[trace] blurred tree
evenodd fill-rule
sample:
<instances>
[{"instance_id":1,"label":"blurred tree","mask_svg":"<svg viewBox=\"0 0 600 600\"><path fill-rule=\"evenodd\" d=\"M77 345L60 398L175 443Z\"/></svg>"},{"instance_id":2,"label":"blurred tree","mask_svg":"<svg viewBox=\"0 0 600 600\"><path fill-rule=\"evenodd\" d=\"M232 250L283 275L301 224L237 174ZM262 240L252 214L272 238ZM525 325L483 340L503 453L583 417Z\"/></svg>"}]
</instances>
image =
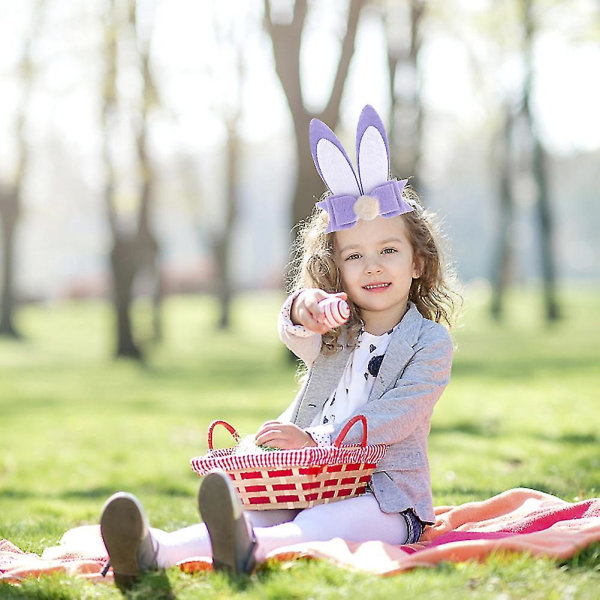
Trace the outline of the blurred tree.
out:
<instances>
[{"instance_id":1,"label":"blurred tree","mask_svg":"<svg viewBox=\"0 0 600 600\"><path fill-rule=\"evenodd\" d=\"M104 145L103 152L106 172L105 195L108 221L113 240L111 259L113 278L113 298L116 317L117 337L116 356L142 359L142 349L134 337L132 319L133 288L136 276L144 266L149 267L156 280L154 296L155 316L158 311L157 304L160 297L160 287L157 262L158 258L158 245L151 229L150 219L153 189L153 170L148 151L148 122L149 112L156 100L156 92L150 69L150 48L153 20L147 13L143 25L138 22L138 5L135 0L111 0L106 21L105 71L103 102ZM125 223L121 223L118 201L118 180L113 145L118 132L118 123L120 104L117 82L120 68L124 68L120 59L119 47L126 46L127 38L134 47L142 82L137 109L133 115L135 146L139 171L137 210L134 227L129 229ZM154 317L155 335L160 333L158 317Z\"/></svg>"},{"instance_id":2,"label":"blurred tree","mask_svg":"<svg viewBox=\"0 0 600 600\"><path fill-rule=\"evenodd\" d=\"M23 187L16 181L14 185L3 185L0 189L0 220L2 227L2 285L0 327L0 335L16 338L21 337L14 324L13 316L15 303L14 282L14 267L15 257L14 246L16 228L20 214L20 191Z\"/></svg>"},{"instance_id":3,"label":"blurred tree","mask_svg":"<svg viewBox=\"0 0 600 600\"><path fill-rule=\"evenodd\" d=\"M534 68L533 47L536 30L536 23L533 12L533 0L521 0L521 6L522 24L524 32L524 43L523 54L525 66L525 75L523 89L523 114L526 121L531 142L531 168L536 190L536 205L539 224L539 238L546 319L551 322L561 317L556 296L556 271L553 250L553 223L549 192L547 158L545 150L541 142L531 103L531 93L534 83Z\"/></svg>"},{"instance_id":4,"label":"blurred tree","mask_svg":"<svg viewBox=\"0 0 600 600\"><path fill-rule=\"evenodd\" d=\"M511 163L511 152L514 124L513 108L509 102L505 102L504 111L504 122L498 134L495 145L494 160L498 176L499 219L496 246L493 252L492 273L492 287L491 312L493 317L498 320L502 317L504 293L511 279L513 260L512 246L510 233L514 218L514 196L512 191L513 171Z\"/></svg>"},{"instance_id":5,"label":"blurred tree","mask_svg":"<svg viewBox=\"0 0 600 600\"><path fill-rule=\"evenodd\" d=\"M323 110L317 113L310 111L306 106L303 98L300 73L300 54L303 34L308 8L308 0L294 0L292 17L289 22L279 21L273 13L270 0L264 0L265 26L272 43L276 71L282 85L292 117L294 127L297 156L297 169L292 213L293 223L297 223L306 218L313 209L315 200L323 191L323 184L312 162L308 132L310 120L315 117L325 122L334 130L339 123L341 100L355 46L355 41L360 15L366 0L350 0L348 5L346 31L341 44L341 51L331 92Z\"/></svg>"},{"instance_id":6,"label":"blurred tree","mask_svg":"<svg viewBox=\"0 0 600 600\"><path fill-rule=\"evenodd\" d=\"M159 96L151 68L150 52L155 20L155 1L142 3L145 7L145 18L143 22L139 19L141 8L141 1L129 0L129 20L131 31L136 43L142 77L142 88L140 96L140 118L135 120L136 132L136 145L140 170L141 186L138 225L138 245L140 253L140 268L147 270L153 283L152 296L153 318L152 317L154 341L162 341L162 326L161 311L163 292L158 242L151 226L151 210L155 192L155 168L149 152L149 126L152 112L160 106Z\"/></svg>"},{"instance_id":7,"label":"blurred tree","mask_svg":"<svg viewBox=\"0 0 600 600\"><path fill-rule=\"evenodd\" d=\"M220 308L218 323L220 330L229 328L231 320L231 303L233 295L233 285L230 261L230 250L235 221L239 179L239 168L242 148L239 132L243 102L243 91L247 70L245 58L246 40L245 29L250 25L250 15L241 6L232 19L230 12L219 14L218 3L213 2L213 28L217 43L221 49L219 53L220 60L225 61L226 67L220 61L215 61L212 88L217 99L215 109L224 124L226 132L225 151L225 195L223 225L210 236L217 268L217 292Z\"/></svg>"},{"instance_id":8,"label":"blurred tree","mask_svg":"<svg viewBox=\"0 0 600 600\"><path fill-rule=\"evenodd\" d=\"M230 251L236 212L238 181L238 173L241 147L238 130L241 113L241 101L235 111L229 113L225 120L226 132L226 174L225 211L223 229L213 240L213 244L218 274L218 287L217 294L219 299L220 311L218 322L219 329L229 329L231 322L231 304L233 293L233 287L230 263ZM238 72L241 78L241 63L238 63ZM241 50L239 44L235 50ZM238 53L237 57L241 62L241 57Z\"/></svg>"},{"instance_id":9,"label":"blurred tree","mask_svg":"<svg viewBox=\"0 0 600 600\"><path fill-rule=\"evenodd\" d=\"M29 160L29 146L27 136L27 115L30 108L30 99L35 76L35 68L33 59L34 45L39 32L46 0L36 0L32 3L29 31L25 40L19 67L22 94L17 117L16 128L17 163L13 182L4 184L0 189L0 221L2 229L2 278L0 324L0 334L16 338L21 337L14 323L15 295L14 284L15 236L20 215L25 180L28 172Z\"/></svg>"},{"instance_id":10,"label":"blurred tree","mask_svg":"<svg viewBox=\"0 0 600 600\"><path fill-rule=\"evenodd\" d=\"M514 207L513 186L516 179L524 176L532 181L533 200L539 225L539 248L546 320L551 322L560 318L560 312L556 294L556 271L553 250L553 223L547 172L547 156L541 141L531 99L535 76L533 53L536 31L538 27L534 14L534 0L517 0L516 15L521 32L521 58L523 66L523 77L519 100L516 104L506 97L502 109L504 113L503 126L504 130L500 135L498 163L499 184L499 203L498 240L492 266L492 280L493 290L490 308L492 316L498 320L502 317L504 296L512 270L511 233L514 223ZM521 150L523 157L515 156ZM517 129L519 122L523 127Z\"/></svg>"},{"instance_id":11,"label":"blurred tree","mask_svg":"<svg viewBox=\"0 0 600 600\"><path fill-rule=\"evenodd\" d=\"M392 174L399 177L412 176L410 184L419 190L419 164L422 152L423 106L421 98L421 76L418 58L423 36L422 26L427 6L425 0L410 0L406 2L398 2L394 0L384 0L381 4L382 17L384 26L389 78L390 108L390 124L388 130L391 148Z\"/></svg>"}]
</instances>

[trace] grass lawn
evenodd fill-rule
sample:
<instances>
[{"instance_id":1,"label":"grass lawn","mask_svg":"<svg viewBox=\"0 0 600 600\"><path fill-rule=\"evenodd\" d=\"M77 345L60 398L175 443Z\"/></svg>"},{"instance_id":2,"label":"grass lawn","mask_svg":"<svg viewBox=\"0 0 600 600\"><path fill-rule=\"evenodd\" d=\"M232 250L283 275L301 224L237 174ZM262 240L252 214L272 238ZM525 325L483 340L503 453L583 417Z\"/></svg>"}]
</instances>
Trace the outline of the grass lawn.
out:
<instances>
[{"instance_id":1,"label":"grass lawn","mask_svg":"<svg viewBox=\"0 0 600 600\"><path fill-rule=\"evenodd\" d=\"M276 338L275 321L281 297L270 293L239 298L232 332L215 332L215 305L210 298L170 298L165 305L164 343L149 350L146 366L111 359L112 321L108 306L97 302L25 307L19 314L19 324L27 339L21 342L0 340L0 536L33 553L57 543L64 531L76 525L97 523L104 499L121 488L140 496L154 525L168 530L196 522L195 496L199 480L188 467L189 457L205 452L207 424L215 418L227 418L242 433L252 433L261 422L278 414L290 401L296 391L295 370ZM483 499L515 486L533 487L571 501L600 496L600 344L600 292L563 293L564 320L548 329L540 318L540 300L533 292L520 292L511 298L506 323L501 327L488 320L483 292L468 294L462 324L454 331L457 343L452 382L436 408L429 445L434 501L438 505ZM432 598L598 598L600 586L600 545L595 545L565 564L519 556L494 556L484 564L443 565L383 579L345 571L317 562L300 562L289 569L274 564L255 576L231 581L214 574L186 575L173 568L167 572L168 584L155 575L146 575L131 597L224 598L274 599L427 597ZM27 581L20 587L0 585L0 598L119 598L116 588L60 576ZM142 329L150 321L144 305L137 311Z\"/></svg>"}]
</instances>

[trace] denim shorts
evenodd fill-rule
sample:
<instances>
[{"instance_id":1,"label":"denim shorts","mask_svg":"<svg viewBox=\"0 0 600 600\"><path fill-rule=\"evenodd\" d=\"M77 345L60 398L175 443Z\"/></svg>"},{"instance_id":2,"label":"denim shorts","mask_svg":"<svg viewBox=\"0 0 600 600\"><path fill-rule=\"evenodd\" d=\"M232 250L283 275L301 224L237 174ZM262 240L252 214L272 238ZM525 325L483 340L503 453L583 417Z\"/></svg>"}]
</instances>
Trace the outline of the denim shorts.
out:
<instances>
[{"instance_id":1,"label":"denim shorts","mask_svg":"<svg viewBox=\"0 0 600 600\"><path fill-rule=\"evenodd\" d=\"M408 535L407 540L404 544L412 544L418 542L423 532L425 525L425 523L418 518L412 509L407 509L399 513L404 517L406 522Z\"/></svg>"}]
</instances>

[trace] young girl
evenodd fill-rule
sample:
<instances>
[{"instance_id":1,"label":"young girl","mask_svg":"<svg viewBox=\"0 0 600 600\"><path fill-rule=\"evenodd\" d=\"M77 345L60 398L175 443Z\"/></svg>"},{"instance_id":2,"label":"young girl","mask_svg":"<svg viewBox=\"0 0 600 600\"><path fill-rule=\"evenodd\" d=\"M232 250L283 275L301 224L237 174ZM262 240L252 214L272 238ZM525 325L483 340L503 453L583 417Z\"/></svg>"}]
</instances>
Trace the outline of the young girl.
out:
<instances>
[{"instance_id":1,"label":"young girl","mask_svg":"<svg viewBox=\"0 0 600 600\"><path fill-rule=\"evenodd\" d=\"M432 412L450 377L453 343L442 322L449 326L454 305L430 219L404 181L390 180L388 143L383 125L374 109L366 105L359 120L357 136L358 177L340 143L331 130L315 119L311 124L311 145L316 167L331 193L325 196L299 235L300 257L292 295L285 302L279 320L280 337L308 368L302 389L290 407L277 420L264 423L256 434L256 443L284 449L331 444L350 417L360 413L367 418L369 444L388 444L387 454L376 467L366 494L302 510L244 511L228 476L216 471L205 477L199 490L199 507L204 523L171 533L150 528L139 501L130 494L118 493L106 502L101 519L101 530L118 583L126 584L143 570L170 566L194 556L213 555L213 568L247 573L273 549L297 543L341 538L358 542L377 540L396 545L417 542L426 524L435 522L426 445ZM330 296L347 300L352 314L344 325L332 329L320 302ZM344 443L360 444L360 428L351 428Z\"/></svg>"}]
</instances>

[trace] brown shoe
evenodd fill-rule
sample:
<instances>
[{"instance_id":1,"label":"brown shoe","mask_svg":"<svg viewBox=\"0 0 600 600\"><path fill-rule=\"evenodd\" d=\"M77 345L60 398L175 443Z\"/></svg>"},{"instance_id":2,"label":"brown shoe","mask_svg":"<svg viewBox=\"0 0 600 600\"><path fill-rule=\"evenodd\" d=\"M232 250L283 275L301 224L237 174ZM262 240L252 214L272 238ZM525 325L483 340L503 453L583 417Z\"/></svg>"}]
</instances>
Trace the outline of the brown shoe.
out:
<instances>
[{"instance_id":1,"label":"brown shoe","mask_svg":"<svg viewBox=\"0 0 600 600\"><path fill-rule=\"evenodd\" d=\"M198 497L199 510L208 530L212 546L213 566L214 571L225 571L232 574L251 573L256 564L254 553L256 542L252 528L246 517L240 500L228 475L221 471L213 471L205 477L200 487Z\"/></svg>"},{"instance_id":2,"label":"brown shoe","mask_svg":"<svg viewBox=\"0 0 600 600\"><path fill-rule=\"evenodd\" d=\"M158 569L156 558L158 550L158 545L150 533L148 520L141 504L134 495L119 491L108 499L103 508L100 521L101 534L109 556L110 564L113 568L115 583L120 587L129 588L142 572Z\"/></svg>"}]
</instances>

